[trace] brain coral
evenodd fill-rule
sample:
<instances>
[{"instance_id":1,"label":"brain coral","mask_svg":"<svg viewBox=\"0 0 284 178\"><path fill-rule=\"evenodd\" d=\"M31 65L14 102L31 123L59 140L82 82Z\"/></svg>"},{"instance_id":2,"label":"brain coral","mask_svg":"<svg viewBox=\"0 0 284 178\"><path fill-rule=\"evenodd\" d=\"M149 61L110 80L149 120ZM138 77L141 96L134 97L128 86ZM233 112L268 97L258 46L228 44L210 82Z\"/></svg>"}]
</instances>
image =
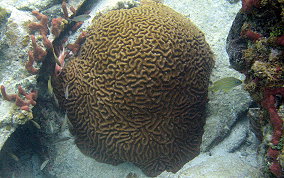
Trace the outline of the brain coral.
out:
<instances>
[{"instance_id":1,"label":"brain coral","mask_svg":"<svg viewBox=\"0 0 284 178\"><path fill-rule=\"evenodd\" d=\"M213 55L202 33L188 19L160 3L150 2L131 9L113 10L97 18L89 29L86 41L82 47L79 56L68 63L59 76L53 78L53 84L56 95L61 105L66 109L69 119L73 126L71 130L75 136L77 145L82 152L98 161L115 165L126 161L131 162L140 167L147 176L156 176L165 170L175 172L179 170L184 164L198 155L205 122L205 108L207 101L207 93L210 73L214 64ZM68 96L64 96L64 92L68 92Z\"/></svg>"}]
</instances>

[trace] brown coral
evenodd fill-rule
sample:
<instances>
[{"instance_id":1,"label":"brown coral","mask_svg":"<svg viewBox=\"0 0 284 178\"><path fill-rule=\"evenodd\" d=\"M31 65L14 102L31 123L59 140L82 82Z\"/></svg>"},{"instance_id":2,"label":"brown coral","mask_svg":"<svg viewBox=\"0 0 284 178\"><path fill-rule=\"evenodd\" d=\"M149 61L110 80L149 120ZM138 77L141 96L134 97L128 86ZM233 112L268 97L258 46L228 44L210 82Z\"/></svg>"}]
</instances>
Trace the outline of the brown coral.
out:
<instances>
[{"instance_id":1,"label":"brown coral","mask_svg":"<svg viewBox=\"0 0 284 178\"><path fill-rule=\"evenodd\" d=\"M184 164L198 155L205 122L205 106L207 102L207 94L209 78L214 62L212 53L203 35L188 19L159 3L144 3L137 8L111 11L95 20L94 25L90 28L86 41L82 47L78 57L69 62L58 77L53 78L54 91L61 104L66 110L73 127L72 132L76 137L76 144L83 153L94 158L99 161L115 165L127 161L131 162L140 167L147 176L156 176L165 170L173 172L177 172Z\"/></svg>"}]
</instances>

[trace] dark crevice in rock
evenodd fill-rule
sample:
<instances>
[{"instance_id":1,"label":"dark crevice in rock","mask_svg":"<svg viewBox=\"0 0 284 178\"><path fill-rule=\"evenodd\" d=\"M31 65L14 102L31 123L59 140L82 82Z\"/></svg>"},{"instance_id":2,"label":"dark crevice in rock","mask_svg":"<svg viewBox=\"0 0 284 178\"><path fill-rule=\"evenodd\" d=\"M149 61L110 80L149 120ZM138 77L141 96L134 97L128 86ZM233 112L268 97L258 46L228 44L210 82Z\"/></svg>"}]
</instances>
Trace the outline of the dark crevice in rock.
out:
<instances>
[{"instance_id":1,"label":"dark crevice in rock","mask_svg":"<svg viewBox=\"0 0 284 178\"><path fill-rule=\"evenodd\" d=\"M7 141L3 147L0 153L0 177L33 177L31 178L51 177L47 174L46 174L40 170L41 163L45 161L48 157L46 147L42 146L41 141L40 131L33 125L31 121L21 126L20 125Z\"/></svg>"},{"instance_id":2,"label":"dark crevice in rock","mask_svg":"<svg viewBox=\"0 0 284 178\"><path fill-rule=\"evenodd\" d=\"M246 115L248 110L244 110L244 111L239 112L236 117L238 118L234 120L236 121L229 127L227 128L229 129L223 129L223 134L219 134L219 136L218 136L202 151L205 152L206 152L212 149L221 143L226 138L231 134L233 129L238 123L242 122L247 119Z\"/></svg>"}]
</instances>

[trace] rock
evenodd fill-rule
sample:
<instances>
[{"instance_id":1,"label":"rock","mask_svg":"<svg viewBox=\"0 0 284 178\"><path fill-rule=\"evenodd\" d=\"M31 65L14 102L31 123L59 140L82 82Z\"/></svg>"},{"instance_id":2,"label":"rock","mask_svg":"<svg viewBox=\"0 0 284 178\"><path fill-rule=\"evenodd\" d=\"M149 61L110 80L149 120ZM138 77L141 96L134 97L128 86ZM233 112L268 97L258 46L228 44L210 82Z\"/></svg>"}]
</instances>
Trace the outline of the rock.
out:
<instances>
[{"instance_id":1,"label":"rock","mask_svg":"<svg viewBox=\"0 0 284 178\"><path fill-rule=\"evenodd\" d=\"M40 0L42 1L34 0L15 0L14 2L10 2L10 4L15 6L17 9L25 11L30 11L34 10L41 11L55 5L55 4L59 4L62 2L59 0Z\"/></svg>"},{"instance_id":2,"label":"rock","mask_svg":"<svg viewBox=\"0 0 284 178\"><path fill-rule=\"evenodd\" d=\"M204 155L200 155L200 159L203 157L202 161L197 164L193 162L191 163L189 168L184 168L184 170L180 171L180 172L179 176L185 178L195 178L199 177L206 178L237 177L261 177L262 175L257 167L254 167L249 164L242 159L241 156L234 154L227 154L225 155L216 155L209 157L203 158Z\"/></svg>"},{"instance_id":3,"label":"rock","mask_svg":"<svg viewBox=\"0 0 284 178\"><path fill-rule=\"evenodd\" d=\"M31 76L27 73L23 64L26 62L27 53L29 41L29 37L26 29L25 24L33 18L28 14L30 13L20 11L10 6L6 8L9 12L10 16L7 18L6 23L2 23L1 27L0 48L0 52L1 56L0 61L0 68L1 72L0 77L1 85L4 85L8 94L13 93L17 93L17 85L21 85L25 88L26 86L30 87L35 85L35 76ZM13 133L19 124L25 124L29 120L33 118L32 112L20 110L13 102L4 101L1 96L0 101L1 101L0 106L0 150L9 136Z\"/></svg>"},{"instance_id":4,"label":"rock","mask_svg":"<svg viewBox=\"0 0 284 178\"><path fill-rule=\"evenodd\" d=\"M240 35L241 31L241 28L245 21L245 19L244 14L243 14L239 12L236 16L231 29L228 35L226 42L226 50L229 56L229 60L230 62L232 67L236 70L240 70L244 68L245 66L244 62L242 58L242 51L246 49L247 47L247 40L243 38L242 39Z\"/></svg>"},{"instance_id":5,"label":"rock","mask_svg":"<svg viewBox=\"0 0 284 178\"><path fill-rule=\"evenodd\" d=\"M274 1L263 1L259 4L253 4L252 1L243 1L242 10L237 14L227 39L227 50L230 57L230 62L234 68L246 76L244 88L248 91L255 104L254 109L250 107L249 114L250 122L253 130L262 142L262 149L259 149L259 155L266 159L265 168L267 173L272 174L277 177L284 177L283 165L284 155L283 153L284 149L282 142L283 134L283 117L282 113L284 90L284 75L282 69L284 68L283 57L284 36L283 25L278 25L284 23L283 16L283 0L278 0Z\"/></svg>"},{"instance_id":6,"label":"rock","mask_svg":"<svg viewBox=\"0 0 284 178\"><path fill-rule=\"evenodd\" d=\"M205 132L203 136L202 150L207 151L211 148L220 143L228 134L231 130L233 125L241 119L243 114L248 108L251 101L248 93L244 91L241 87L237 87L226 93L218 92L209 94L209 105L208 109L209 115L207 119L207 123L205 126Z\"/></svg>"}]
</instances>

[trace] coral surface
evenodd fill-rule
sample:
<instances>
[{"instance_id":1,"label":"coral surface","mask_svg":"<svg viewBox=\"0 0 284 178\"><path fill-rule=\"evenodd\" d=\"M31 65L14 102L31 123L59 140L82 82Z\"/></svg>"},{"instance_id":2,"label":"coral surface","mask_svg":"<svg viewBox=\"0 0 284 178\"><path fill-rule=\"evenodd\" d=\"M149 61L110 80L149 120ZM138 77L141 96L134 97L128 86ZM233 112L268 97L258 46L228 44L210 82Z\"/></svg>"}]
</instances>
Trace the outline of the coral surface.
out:
<instances>
[{"instance_id":1,"label":"coral surface","mask_svg":"<svg viewBox=\"0 0 284 178\"><path fill-rule=\"evenodd\" d=\"M86 40L78 56L66 64L59 75L53 77L54 91L61 105L66 111L73 128L71 130L76 137L76 144L83 153L94 158L98 161L116 165L126 161L131 162L140 167L147 176L156 176L165 170L173 172L177 172L184 164L198 155L205 122L205 107L208 100L207 97L209 78L214 62L212 53L202 33L186 18L169 8L159 3L148 1L140 6L130 9L114 10L100 16L89 29Z\"/></svg>"}]
</instances>

